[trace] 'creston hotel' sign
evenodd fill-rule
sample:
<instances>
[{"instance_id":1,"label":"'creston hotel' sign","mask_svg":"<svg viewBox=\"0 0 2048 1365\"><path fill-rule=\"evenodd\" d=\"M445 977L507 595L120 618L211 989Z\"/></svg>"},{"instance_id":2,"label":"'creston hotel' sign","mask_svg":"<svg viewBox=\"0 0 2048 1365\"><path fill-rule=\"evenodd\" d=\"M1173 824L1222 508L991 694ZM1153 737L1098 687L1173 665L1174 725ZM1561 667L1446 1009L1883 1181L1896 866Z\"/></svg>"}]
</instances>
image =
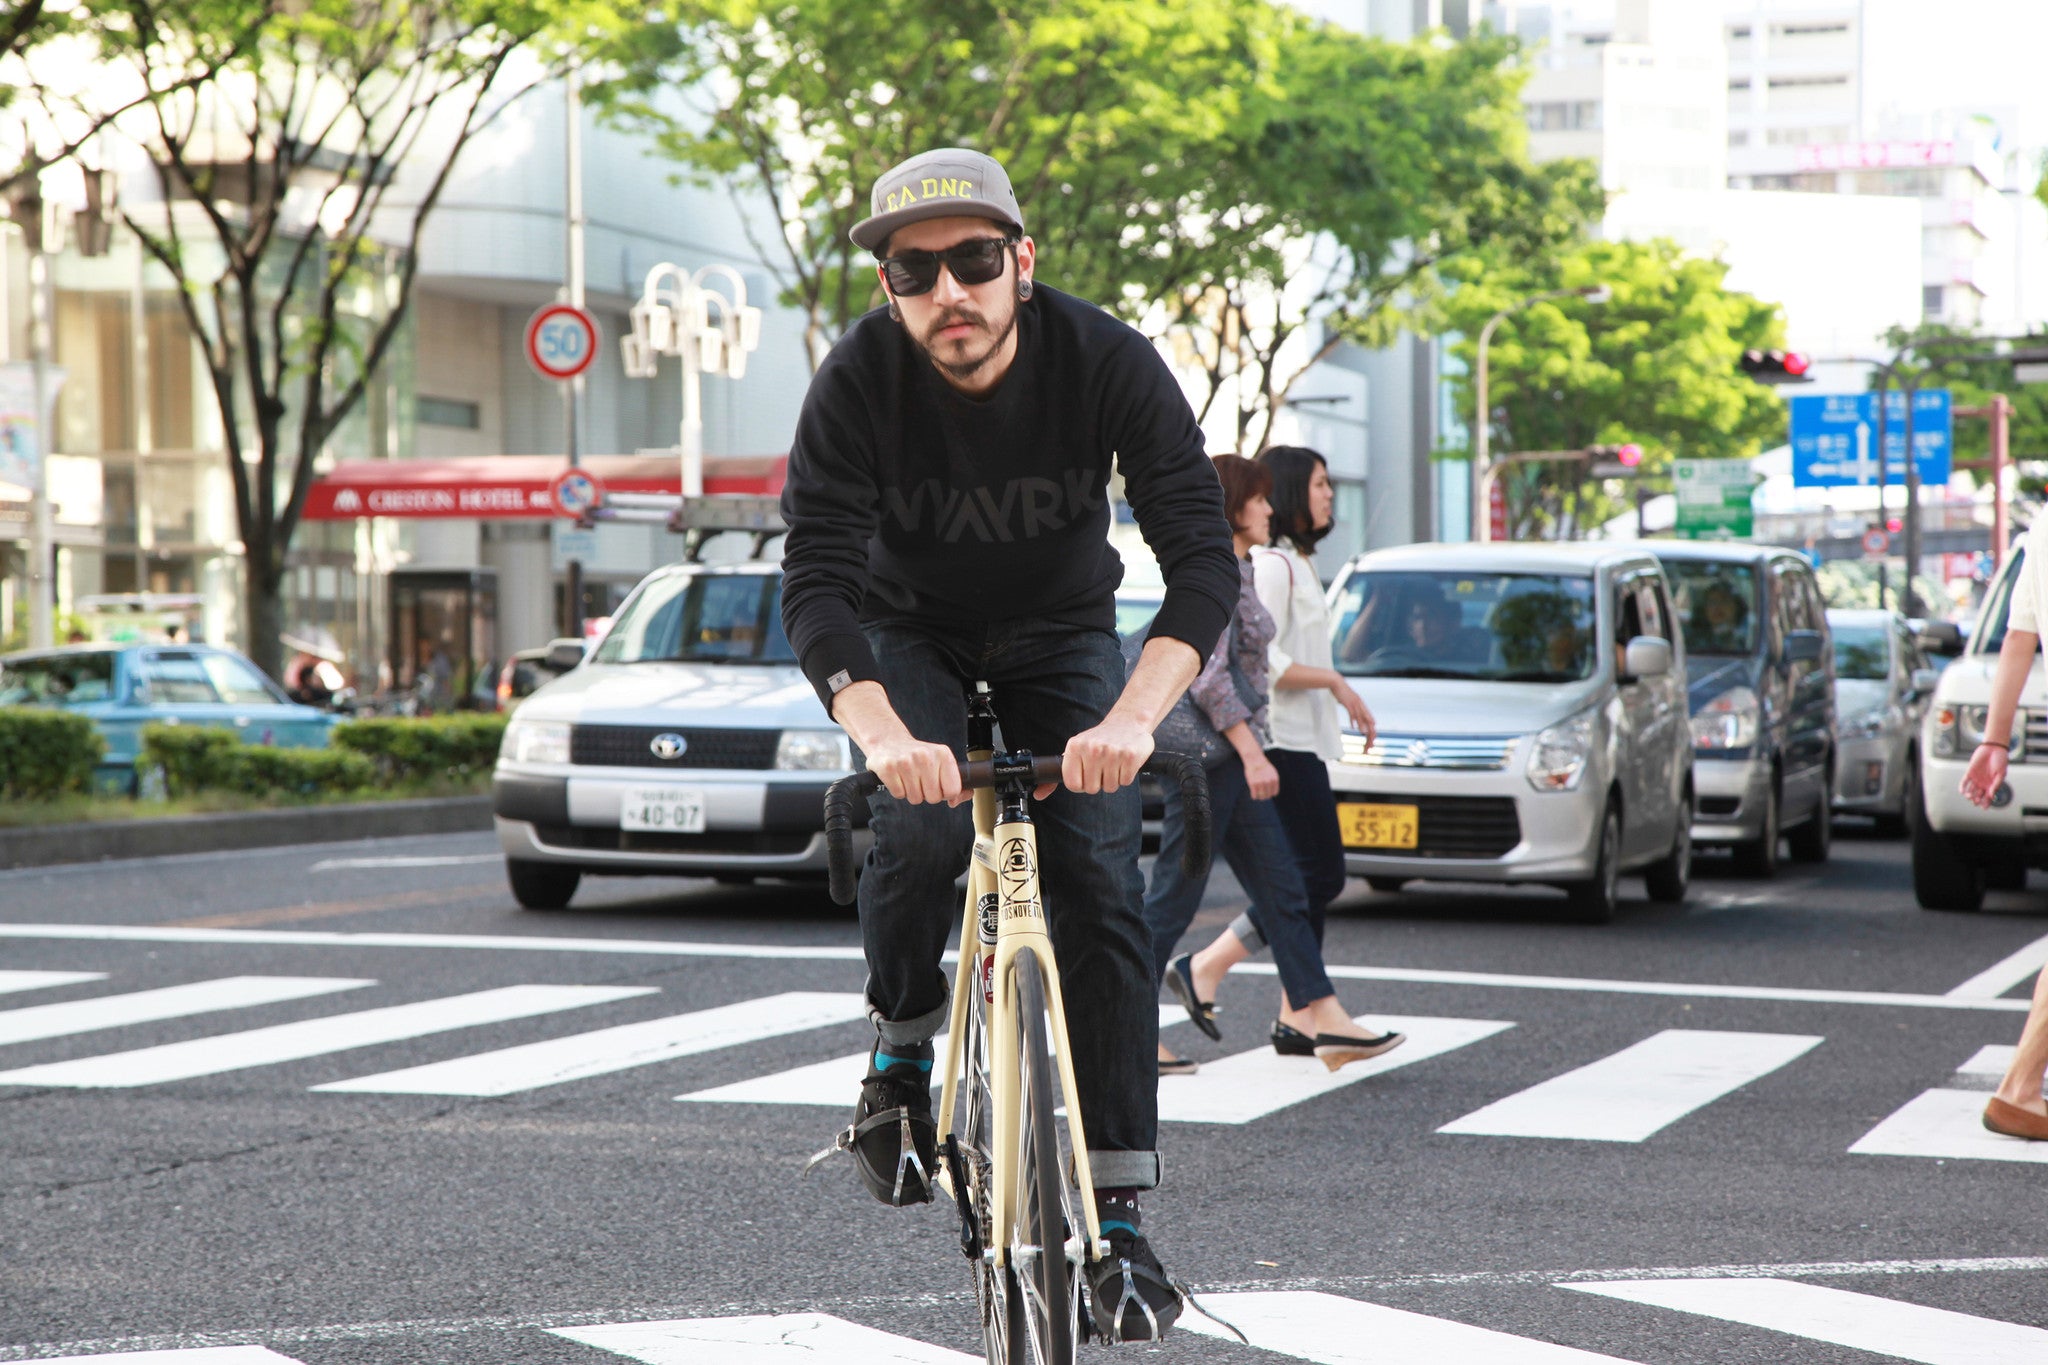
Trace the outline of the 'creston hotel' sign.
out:
<instances>
[{"instance_id":1,"label":"'creston hotel' sign","mask_svg":"<svg viewBox=\"0 0 2048 1365\"><path fill-rule=\"evenodd\" d=\"M551 514L552 509L547 490L516 487L420 488L376 488L360 491L351 487L335 490L332 510L340 515L429 516L439 515L452 517Z\"/></svg>"}]
</instances>

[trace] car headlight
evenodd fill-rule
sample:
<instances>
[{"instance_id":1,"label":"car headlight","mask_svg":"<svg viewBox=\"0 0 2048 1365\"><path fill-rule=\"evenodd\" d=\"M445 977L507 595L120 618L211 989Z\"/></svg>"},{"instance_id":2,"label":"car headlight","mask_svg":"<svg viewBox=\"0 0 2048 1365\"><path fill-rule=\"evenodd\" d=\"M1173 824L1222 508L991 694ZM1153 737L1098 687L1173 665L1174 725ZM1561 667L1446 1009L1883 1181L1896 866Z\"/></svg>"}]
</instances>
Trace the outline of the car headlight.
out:
<instances>
[{"instance_id":1,"label":"car headlight","mask_svg":"<svg viewBox=\"0 0 2048 1365\"><path fill-rule=\"evenodd\" d=\"M1734 750L1748 748L1756 743L1760 715L1758 699L1752 688L1737 685L1716 696L1690 719L1695 748L1703 750Z\"/></svg>"},{"instance_id":2,"label":"car headlight","mask_svg":"<svg viewBox=\"0 0 2048 1365\"><path fill-rule=\"evenodd\" d=\"M1558 723L1539 733L1533 742L1526 772L1530 785L1540 791L1552 792L1576 790L1591 755L1593 736L1593 712L1586 711Z\"/></svg>"},{"instance_id":3,"label":"car headlight","mask_svg":"<svg viewBox=\"0 0 2048 1365\"><path fill-rule=\"evenodd\" d=\"M777 747L774 765L777 770L849 770L852 766L849 740L844 733L836 730L787 730L782 732Z\"/></svg>"},{"instance_id":4,"label":"car headlight","mask_svg":"<svg viewBox=\"0 0 2048 1365\"><path fill-rule=\"evenodd\" d=\"M507 724L499 756L518 763L565 764L570 762L570 723L563 722L515 719Z\"/></svg>"},{"instance_id":5,"label":"car headlight","mask_svg":"<svg viewBox=\"0 0 2048 1365\"><path fill-rule=\"evenodd\" d=\"M1855 740L1876 738L1883 732L1890 718L1891 712L1889 706L1877 706L1846 717L1838 725L1839 736L1846 740Z\"/></svg>"},{"instance_id":6,"label":"car headlight","mask_svg":"<svg viewBox=\"0 0 2048 1365\"><path fill-rule=\"evenodd\" d=\"M1933 750L1939 757L1970 753L1982 742L1989 708L1983 705L1944 705L1934 709L1931 714L1934 727ZM2023 723L2016 719L2016 729L2023 730Z\"/></svg>"}]
</instances>

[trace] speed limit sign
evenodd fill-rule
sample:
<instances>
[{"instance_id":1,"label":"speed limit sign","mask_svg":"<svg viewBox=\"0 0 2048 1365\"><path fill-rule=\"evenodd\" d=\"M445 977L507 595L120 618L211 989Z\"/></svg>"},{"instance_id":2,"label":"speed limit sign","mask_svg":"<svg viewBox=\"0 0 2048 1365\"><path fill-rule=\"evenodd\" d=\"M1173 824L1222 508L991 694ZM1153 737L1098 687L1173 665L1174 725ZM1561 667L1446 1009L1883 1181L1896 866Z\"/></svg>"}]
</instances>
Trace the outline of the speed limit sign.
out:
<instances>
[{"instance_id":1,"label":"speed limit sign","mask_svg":"<svg viewBox=\"0 0 2048 1365\"><path fill-rule=\"evenodd\" d=\"M572 380L589 368L598 353L599 337L596 321L586 310L566 303L557 303L543 306L530 319L525 332L525 352L530 363L545 379Z\"/></svg>"}]
</instances>

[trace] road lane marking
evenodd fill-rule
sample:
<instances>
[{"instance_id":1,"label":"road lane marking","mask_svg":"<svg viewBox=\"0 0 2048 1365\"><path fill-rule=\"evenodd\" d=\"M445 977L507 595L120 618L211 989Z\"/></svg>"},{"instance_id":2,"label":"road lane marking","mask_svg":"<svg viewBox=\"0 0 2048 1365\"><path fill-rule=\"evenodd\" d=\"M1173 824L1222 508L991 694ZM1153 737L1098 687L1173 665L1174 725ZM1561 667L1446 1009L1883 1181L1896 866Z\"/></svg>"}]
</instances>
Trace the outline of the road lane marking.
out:
<instances>
[{"instance_id":1,"label":"road lane marking","mask_svg":"<svg viewBox=\"0 0 2048 1365\"><path fill-rule=\"evenodd\" d=\"M819 1308L819 1294L787 1291L724 1302L619 1301L597 1310L429 1319L390 1319L298 1325L280 1328L145 1335L25 1344L0 1344L0 1361L47 1360L52 1354L129 1353L215 1346L229 1334L249 1343L285 1347L317 1342L461 1336L468 1333L537 1330L695 1317L771 1314ZM1918 1276L2048 1273L2048 1257L1955 1257L1920 1259L1578 1269L1421 1272L1375 1276L1320 1276L1216 1284L1215 1292L1270 1292L1299 1289L1350 1294L1446 1287L1503 1287L1605 1283L1650 1279ZM888 1315L911 1309L974 1312L965 1285L953 1290L831 1297L826 1305L839 1312Z\"/></svg>"},{"instance_id":2,"label":"road lane marking","mask_svg":"<svg viewBox=\"0 0 2048 1365\"><path fill-rule=\"evenodd\" d=\"M1919 1094L1868 1132L1847 1150L1852 1154L2048 1163L2048 1143L2006 1136L1986 1130L1981 1123L1988 1094L1980 1090L1930 1089Z\"/></svg>"},{"instance_id":3,"label":"road lane marking","mask_svg":"<svg viewBox=\"0 0 2048 1365\"><path fill-rule=\"evenodd\" d=\"M1665 1030L1611 1055L1494 1102L1438 1129L1438 1133L1640 1142L1701 1107L1789 1063L1823 1041L1818 1036L1695 1030Z\"/></svg>"},{"instance_id":4,"label":"road lane marking","mask_svg":"<svg viewBox=\"0 0 2048 1365\"><path fill-rule=\"evenodd\" d=\"M1628 1281L1564 1287L1628 1302L1666 1308L1927 1365L2038 1365L2048 1358L2048 1330L1834 1288L1763 1277L1743 1280Z\"/></svg>"},{"instance_id":5,"label":"road lane marking","mask_svg":"<svg viewBox=\"0 0 2048 1365\"><path fill-rule=\"evenodd\" d=\"M1158 1090L1159 1119L1180 1122L1243 1124L1381 1074L1454 1051L1514 1027L1505 1021L1372 1014L1358 1018L1360 1026L1406 1033L1409 1040L1391 1052L1329 1072L1317 1059L1280 1056L1270 1046L1203 1063L1192 1076L1162 1078Z\"/></svg>"},{"instance_id":6,"label":"road lane marking","mask_svg":"<svg viewBox=\"0 0 2048 1365\"><path fill-rule=\"evenodd\" d=\"M227 913L170 921L158 927L193 930L238 930L273 924L435 905L492 892L503 892L502 884L494 881L450 887L419 889L351 900L322 902Z\"/></svg>"},{"instance_id":7,"label":"road lane marking","mask_svg":"<svg viewBox=\"0 0 2048 1365\"><path fill-rule=\"evenodd\" d=\"M174 1019L202 1013L288 1001L375 985L373 980L308 977L237 976L117 995L0 1011L0 1045L59 1037L136 1023Z\"/></svg>"},{"instance_id":8,"label":"road lane marking","mask_svg":"<svg viewBox=\"0 0 2048 1365\"><path fill-rule=\"evenodd\" d=\"M978 1358L864 1326L821 1312L607 1324L571 1329L554 1329L552 1334L651 1365L792 1365L798 1361L843 1362L847 1365L978 1365Z\"/></svg>"},{"instance_id":9,"label":"road lane marking","mask_svg":"<svg viewBox=\"0 0 2048 1365\"><path fill-rule=\"evenodd\" d=\"M2014 952L1950 990L1947 994L1957 998L1998 998L2030 978L2048 962L2048 935L2044 935Z\"/></svg>"},{"instance_id":10,"label":"road lane marking","mask_svg":"<svg viewBox=\"0 0 2048 1365\"><path fill-rule=\"evenodd\" d=\"M680 1015L645 1021L316 1086L314 1091L475 1096L499 1096L568 1082L864 1018L867 1006L860 993L790 992Z\"/></svg>"},{"instance_id":11,"label":"road lane marking","mask_svg":"<svg viewBox=\"0 0 2048 1365\"><path fill-rule=\"evenodd\" d=\"M1994 1081L2001 1080L2011 1065L2017 1049L2014 1044L1993 1044L1981 1047L1957 1071L1958 1076L1967 1076L1975 1078L1988 1078Z\"/></svg>"},{"instance_id":12,"label":"road lane marking","mask_svg":"<svg viewBox=\"0 0 2048 1365\"><path fill-rule=\"evenodd\" d=\"M45 989L106 979L107 973L87 972L15 970L0 970L0 994Z\"/></svg>"},{"instance_id":13,"label":"road lane marking","mask_svg":"<svg viewBox=\"0 0 2048 1365\"><path fill-rule=\"evenodd\" d=\"M136 1365L279 1365L304 1365L294 1358L281 1355L259 1346L232 1346L75 1356L43 1360L43 1365Z\"/></svg>"},{"instance_id":14,"label":"road lane marking","mask_svg":"<svg viewBox=\"0 0 2048 1365\"><path fill-rule=\"evenodd\" d=\"M324 859L311 865L310 871L423 868L498 863L505 861L502 853L495 852L486 854L430 856L426 855L408 856L398 855Z\"/></svg>"},{"instance_id":15,"label":"road lane marking","mask_svg":"<svg viewBox=\"0 0 2048 1365\"><path fill-rule=\"evenodd\" d=\"M0 1072L0 1085L41 1085L82 1088L121 1088L151 1085L313 1057L452 1030L557 1012L652 993L653 988L522 985L303 1021L134 1050Z\"/></svg>"},{"instance_id":16,"label":"road lane marking","mask_svg":"<svg viewBox=\"0 0 2048 1365\"><path fill-rule=\"evenodd\" d=\"M1621 1358L1509 1334L1459 1322L1314 1291L1251 1291L1202 1294L1200 1302L1242 1332L1255 1348L1323 1365L1441 1365L1445 1362L1483 1361L1488 1365L1634 1365ZM1233 1341L1232 1333L1198 1312L1183 1315L1181 1327L1199 1334Z\"/></svg>"}]
</instances>

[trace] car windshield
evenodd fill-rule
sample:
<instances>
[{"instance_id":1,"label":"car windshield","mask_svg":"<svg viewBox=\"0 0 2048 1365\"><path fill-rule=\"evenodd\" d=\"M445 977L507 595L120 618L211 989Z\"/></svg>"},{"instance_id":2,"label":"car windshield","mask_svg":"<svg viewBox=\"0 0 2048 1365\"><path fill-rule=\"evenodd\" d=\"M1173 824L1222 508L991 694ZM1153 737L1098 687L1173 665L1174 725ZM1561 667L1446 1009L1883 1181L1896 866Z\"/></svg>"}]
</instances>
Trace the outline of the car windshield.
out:
<instances>
[{"instance_id":1,"label":"car windshield","mask_svg":"<svg viewBox=\"0 0 2048 1365\"><path fill-rule=\"evenodd\" d=\"M1756 575L1748 564L1673 559L1665 560L1664 568L1673 587L1674 607L1683 628L1686 650L1689 655L1749 656L1757 644Z\"/></svg>"},{"instance_id":2,"label":"car windshield","mask_svg":"<svg viewBox=\"0 0 2048 1365\"><path fill-rule=\"evenodd\" d=\"M0 705L63 705L110 700L116 658L112 652L86 652L0 660Z\"/></svg>"},{"instance_id":3,"label":"car windshield","mask_svg":"<svg viewBox=\"0 0 2048 1365\"><path fill-rule=\"evenodd\" d=\"M2009 608L2013 591L2024 569L2024 547L2015 547L2008 568L1996 582L1992 593L1987 596L1970 640L1971 653L1999 654L2007 629Z\"/></svg>"},{"instance_id":4,"label":"car windshield","mask_svg":"<svg viewBox=\"0 0 2048 1365\"><path fill-rule=\"evenodd\" d=\"M1466 678L1490 681L1574 681L1594 674L1596 613L1593 581L1590 577L1523 573L1371 571L1349 576L1336 603L1333 645L1338 669L1353 676Z\"/></svg>"},{"instance_id":5,"label":"car windshield","mask_svg":"<svg viewBox=\"0 0 2048 1365\"><path fill-rule=\"evenodd\" d=\"M674 573L646 584L622 611L592 658L599 663L634 663L664 661L719 663L795 663L795 656L783 630L780 613L779 574Z\"/></svg>"},{"instance_id":6,"label":"car windshield","mask_svg":"<svg viewBox=\"0 0 2048 1365\"><path fill-rule=\"evenodd\" d=\"M1889 676L1890 658L1890 632L1883 625L1856 625L1832 624L1837 679L1884 680Z\"/></svg>"}]
</instances>

